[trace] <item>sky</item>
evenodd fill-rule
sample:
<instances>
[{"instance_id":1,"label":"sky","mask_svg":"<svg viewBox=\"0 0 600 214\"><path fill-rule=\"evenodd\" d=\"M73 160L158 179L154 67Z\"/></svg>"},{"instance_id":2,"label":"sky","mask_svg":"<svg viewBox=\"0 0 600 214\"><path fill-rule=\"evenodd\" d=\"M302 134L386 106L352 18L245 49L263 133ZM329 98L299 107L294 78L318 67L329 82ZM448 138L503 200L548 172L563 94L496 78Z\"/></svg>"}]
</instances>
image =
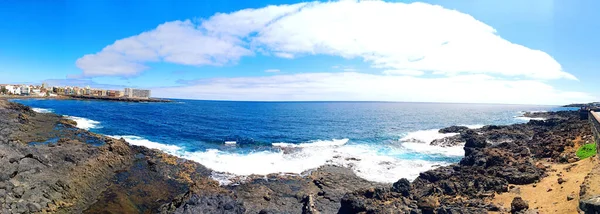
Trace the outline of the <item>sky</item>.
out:
<instances>
[{"instance_id":1,"label":"sky","mask_svg":"<svg viewBox=\"0 0 600 214\"><path fill-rule=\"evenodd\" d=\"M294 101L387 101L532 104L561 104L598 101L600 88L600 63L597 59L600 54L600 13L600 1L507 0L497 1L466 0L462 1L294 1L272 0L250 1L158 1L117 0L103 1L54 1L4 0L0 10L0 69L0 83L20 83L83 86L111 89L130 87L151 89L155 97L215 100Z\"/></svg>"}]
</instances>

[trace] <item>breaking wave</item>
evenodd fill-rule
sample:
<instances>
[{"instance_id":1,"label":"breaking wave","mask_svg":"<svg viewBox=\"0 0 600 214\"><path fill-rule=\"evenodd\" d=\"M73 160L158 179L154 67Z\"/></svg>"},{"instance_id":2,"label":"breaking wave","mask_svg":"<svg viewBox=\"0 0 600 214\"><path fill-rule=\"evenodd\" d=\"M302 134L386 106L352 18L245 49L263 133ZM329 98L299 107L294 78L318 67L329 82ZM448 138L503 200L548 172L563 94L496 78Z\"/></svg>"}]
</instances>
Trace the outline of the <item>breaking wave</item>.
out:
<instances>
[{"instance_id":1,"label":"breaking wave","mask_svg":"<svg viewBox=\"0 0 600 214\"><path fill-rule=\"evenodd\" d=\"M444 161L431 161L415 159L404 159L400 157L394 157L394 155L401 156L408 151L403 148L396 148L373 145L350 145L346 144L349 140L345 139L325 141L323 140L300 144L274 143L274 147L281 149L272 151L254 151L246 153L229 152L216 149L210 149L203 151L190 152L181 147L154 142L135 136L109 136L115 138L123 138L131 144L161 150L170 154L194 161L214 170L212 178L223 184L228 184L240 177L255 175L265 175L275 173L287 173L298 174L329 164L347 167L353 170L358 176L371 181L389 183L394 182L401 178L415 179L421 172L431 169L435 166L451 164ZM459 154L439 152L442 154L457 155Z\"/></svg>"},{"instance_id":2,"label":"breaking wave","mask_svg":"<svg viewBox=\"0 0 600 214\"><path fill-rule=\"evenodd\" d=\"M516 116L515 119L526 121L535 120L545 120L545 118L537 117L530 117L520 116Z\"/></svg>"},{"instance_id":3,"label":"breaking wave","mask_svg":"<svg viewBox=\"0 0 600 214\"><path fill-rule=\"evenodd\" d=\"M51 113L53 112L52 109L36 108L32 108L32 110L38 113Z\"/></svg>"},{"instance_id":4,"label":"breaking wave","mask_svg":"<svg viewBox=\"0 0 600 214\"><path fill-rule=\"evenodd\" d=\"M279 147L303 148L314 147L322 147L337 146L341 146L345 144L350 140L346 138L347 139L335 139L328 141L323 140L319 140L308 143L292 144L294 143L272 143L272 146Z\"/></svg>"},{"instance_id":5,"label":"breaking wave","mask_svg":"<svg viewBox=\"0 0 600 214\"><path fill-rule=\"evenodd\" d=\"M130 144L139 146L143 146L152 149L158 149L173 155L177 155L179 153L183 150L183 148L175 145L170 145L154 142L151 141L141 137L129 135L125 135L119 136L120 135L115 135L113 136L109 135L107 136L113 138L118 139L123 138L124 140Z\"/></svg>"},{"instance_id":6,"label":"breaking wave","mask_svg":"<svg viewBox=\"0 0 600 214\"><path fill-rule=\"evenodd\" d=\"M85 129L85 130L101 128L100 123L100 122L85 118L81 117L72 116L64 115L66 118L74 121L77 122L77 128Z\"/></svg>"},{"instance_id":7,"label":"breaking wave","mask_svg":"<svg viewBox=\"0 0 600 214\"><path fill-rule=\"evenodd\" d=\"M408 133L403 137L399 140L402 142L424 143L428 144L437 139L441 139L447 137L458 135L458 133L439 133L439 129L432 129L430 130L422 130Z\"/></svg>"}]
</instances>

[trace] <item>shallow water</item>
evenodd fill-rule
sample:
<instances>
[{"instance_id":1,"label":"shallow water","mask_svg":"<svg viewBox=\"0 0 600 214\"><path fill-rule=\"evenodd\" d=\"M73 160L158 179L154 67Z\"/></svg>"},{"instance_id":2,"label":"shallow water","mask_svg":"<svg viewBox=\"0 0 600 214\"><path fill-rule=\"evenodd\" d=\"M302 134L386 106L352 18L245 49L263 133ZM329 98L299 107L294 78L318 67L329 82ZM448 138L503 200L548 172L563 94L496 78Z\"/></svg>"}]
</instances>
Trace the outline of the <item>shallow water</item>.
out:
<instances>
[{"instance_id":1,"label":"shallow water","mask_svg":"<svg viewBox=\"0 0 600 214\"><path fill-rule=\"evenodd\" d=\"M113 137L126 139L129 143L159 149L175 155L197 161L221 173L213 175L225 183L229 176L277 173L299 173L328 163L350 167L360 176L372 181L393 182L403 177L412 178L436 165L445 165L458 162L463 155L462 147L443 148L429 145L432 140L452 135L437 133L438 129L453 125L466 125L474 128L489 124L500 125L528 122L529 118L520 117L524 111L544 111L565 109L551 106L471 104L409 103L374 102L244 102L177 100L172 103L133 103L102 101L60 100L41 100L30 99L15 101L34 107L37 112L52 112L63 115L67 115L78 123L78 127Z\"/></svg>"}]
</instances>

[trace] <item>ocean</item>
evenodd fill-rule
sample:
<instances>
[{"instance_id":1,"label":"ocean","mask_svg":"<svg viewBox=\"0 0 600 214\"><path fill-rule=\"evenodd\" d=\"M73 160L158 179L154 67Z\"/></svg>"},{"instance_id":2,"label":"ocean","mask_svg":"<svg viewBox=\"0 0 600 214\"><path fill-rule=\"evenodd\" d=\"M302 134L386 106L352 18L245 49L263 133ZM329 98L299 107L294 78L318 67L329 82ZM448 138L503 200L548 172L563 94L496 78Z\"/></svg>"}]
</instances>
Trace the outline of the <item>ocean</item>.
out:
<instances>
[{"instance_id":1,"label":"ocean","mask_svg":"<svg viewBox=\"0 0 600 214\"><path fill-rule=\"evenodd\" d=\"M36 99L12 100L30 106L37 112L51 112L69 117L77 122L79 128L116 138L123 138L131 144L154 148L184 158L196 161L214 170L213 178L226 185L235 177L276 173L290 173L299 174L326 164L340 165L351 168L357 175L371 181L390 183L402 178L415 179L419 173L435 167L458 162L464 154L462 147L441 147L428 145L433 140L454 134L439 134L438 129L454 125L463 125L474 128L490 125L503 125L528 122L531 118L522 117L523 112L534 111L575 110L553 106L474 104L418 103L384 102L254 102L175 100L171 103L134 103L103 101Z\"/></svg>"}]
</instances>

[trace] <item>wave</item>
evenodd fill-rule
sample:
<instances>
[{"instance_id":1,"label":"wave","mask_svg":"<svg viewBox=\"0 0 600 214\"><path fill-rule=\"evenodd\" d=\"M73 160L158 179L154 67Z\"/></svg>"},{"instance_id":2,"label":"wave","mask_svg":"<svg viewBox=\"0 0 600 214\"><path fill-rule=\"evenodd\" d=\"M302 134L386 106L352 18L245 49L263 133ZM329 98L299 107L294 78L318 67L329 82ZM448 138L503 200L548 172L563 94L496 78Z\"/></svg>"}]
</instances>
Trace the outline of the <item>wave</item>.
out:
<instances>
[{"instance_id":1,"label":"wave","mask_svg":"<svg viewBox=\"0 0 600 214\"><path fill-rule=\"evenodd\" d=\"M38 113L51 113L53 112L52 109L36 108L32 108L32 110Z\"/></svg>"},{"instance_id":2,"label":"wave","mask_svg":"<svg viewBox=\"0 0 600 214\"><path fill-rule=\"evenodd\" d=\"M464 126L469 128L470 129L478 129L483 127L486 125L480 124L476 124L472 125L458 125L460 126Z\"/></svg>"},{"instance_id":3,"label":"wave","mask_svg":"<svg viewBox=\"0 0 600 214\"><path fill-rule=\"evenodd\" d=\"M70 119L76 122L77 122L77 128L88 130L91 129L101 128L100 123L100 122L85 118L81 117L72 116L64 115L67 119Z\"/></svg>"},{"instance_id":4,"label":"wave","mask_svg":"<svg viewBox=\"0 0 600 214\"><path fill-rule=\"evenodd\" d=\"M225 141L224 144L229 145L235 145L238 143L235 141Z\"/></svg>"},{"instance_id":5,"label":"wave","mask_svg":"<svg viewBox=\"0 0 600 214\"><path fill-rule=\"evenodd\" d=\"M447 137L458 135L458 133L439 133L439 129L432 129L430 130L422 130L408 133L403 137L399 140L402 142L424 143L428 144L437 139L441 139Z\"/></svg>"},{"instance_id":6,"label":"wave","mask_svg":"<svg viewBox=\"0 0 600 214\"><path fill-rule=\"evenodd\" d=\"M131 144L161 150L170 154L194 161L214 170L211 177L215 180L219 181L223 186L251 175L286 174L290 173L299 175L307 171L328 164L342 166L352 169L358 176L371 181L387 183L395 182L401 178L415 179L421 172L431 169L437 165L448 165L448 162L419 160L409 160L394 157L383 151L389 151L389 148L375 145L347 145L348 139L325 141L317 141L294 147L300 149L288 150L282 149L278 151L257 151L246 153L229 152L215 149L210 149L203 151L190 152L181 147L174 145L169 145L151 141L137 136L108 136L114 138L123 138ZM403 153L402 149L395 149L397 153ZM287 146L293 144L278 144Z\"/></svg>"},{"instance_id":7,"label":"wave","mask_svg":"<svg viewBox=\"0 0 600 214\"><path fill-rule=\"evenodd\" d=\"M330 141L323 140L319 140L308 143L292 144L294 143L272 143L272 146L279 147L299 148L318 147L319 147L341 146L345 144L350 140L346 138L344 139L334 139Z\"/></svg>"},{"instance_id":8,"label":"wave","mask_svg":"<svg viewBox=\"0 0 600 214\"><path fill-rule=\"evenodd\" d=\"M430 169L436 165L447 165L447 162L439 162L420 160L409 160L396 158L379 153L377 148L364 145L348 145L339 147L308 147L290 152L259 151L246 154L235 153L212 149L201 152L185 152L180 155L184 158L192 160L202 164L216 171L226 173L217 173L212 177L222 184L227 184L234 178L238 176L261 175L265 175L275 173L288 173L297 174L329 164L347 167L353 170L358 176L371 181L387 183L391 183L396 181L401 178L415 179L422 172Z\"/></svg>"},{"instance_id":9,"label":"wave","mask_svg":"<svg viewBox=\"0 0 600 214\"><path fill-rule=\"evenodd\" d=\"M520 116L516 116L513 118L520 120L528 121L533 120L546 120L546 118L536 117L530 117Z\"/></svg>"},{"instance_id":10,"label":"wave","mask_svg":"<svg viewBox=\"0 0 600 214\"><path fill-rule=\"evenodd\" d=\"M460 134L458 133L439 133L439 129L431 129L427 130L420 130L412 132L410 132L404 135L400 140L401 142L424 143L428 144L434 141L434 140L441 139L446 137L450 137ZM472 125L457 125L460 126L464 126L470 129L478 129L484 127L484 125L480 124L474 124Z\"/></svg>"},{"instance_id":11,"label":"wave","mask_svg":"<svg viewBox=\"0 0 600 214\"><path fill-rule=\"evenodd\" d=\"M422 154L437 155L441 155L451 157L459 157L464 156L464 153L463 144L455 146L449 147L434 146L426 143L421 143L405 142L400 145L408 151L410 151Z\"/></svg>"},{"instance_id":12,"label":"wave","mask_svg":"<svg viewBox=\"0 0 600 214\"><path fill-rule=\"evenodd\" d=\"M109 135L107 136L113 138L118 139L123 138L124 140L130 144L139 146L143 146L152 149L158 149L160 150L168 153L174 155L180 154L183 150L183 148L175 145L169 145L151 141L141 137L129 135Z\"/></svg>"}]
</instances>

